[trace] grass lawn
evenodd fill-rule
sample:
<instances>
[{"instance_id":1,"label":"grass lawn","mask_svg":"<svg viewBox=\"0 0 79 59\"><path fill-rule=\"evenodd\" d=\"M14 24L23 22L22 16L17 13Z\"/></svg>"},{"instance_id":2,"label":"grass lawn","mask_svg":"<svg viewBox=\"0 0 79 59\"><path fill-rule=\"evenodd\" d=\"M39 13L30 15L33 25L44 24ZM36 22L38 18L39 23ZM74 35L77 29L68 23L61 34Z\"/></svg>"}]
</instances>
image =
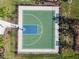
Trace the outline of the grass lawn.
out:
<instances>
[{"instance_id":1,"label":"grass lawn","mask_svg":"<svg viewBox=\"0 0 79 59\"><path fill-rule=\"evenodd\" d=\"M71 12L71 17L75 17L79 19L79 0L72 0Z\"/></svg>"}]
</instances>

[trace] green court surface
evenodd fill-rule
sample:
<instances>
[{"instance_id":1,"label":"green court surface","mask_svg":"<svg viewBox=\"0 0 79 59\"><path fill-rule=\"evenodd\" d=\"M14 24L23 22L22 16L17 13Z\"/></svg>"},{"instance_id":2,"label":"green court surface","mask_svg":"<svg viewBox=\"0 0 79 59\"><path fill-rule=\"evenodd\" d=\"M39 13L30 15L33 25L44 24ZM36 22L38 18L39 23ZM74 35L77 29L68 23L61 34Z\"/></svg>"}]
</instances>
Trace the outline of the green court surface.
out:
<instances>
[{"instance_id":1,"label":"green court surface","mask_svg":"<svg viewBox=\"0 0 79 59\"><path fill-rule=\"evenodd\" d=\"M22 30L19 29L18 34L18 53L24 53L26 54L33 53L37 54L38 52L38 54L43 53L58 53L59 49L59 43L58 45L59 41L58 39L59 39L58 33L59 35L58 30L59 28L58 23L59 22L55 22L59 19L57 18L56 18L59 14L59 7L45 6L19 6L18 12L19 10L18 15L19 15L18 20L19 20L18 23L20 28L22 28Z\"/></svg>"},{"instance_id":2,"label":"green court surface","mask_svg":"<svg viewBox=\"0 0 79 59\"><path fill-rule=\"evenodd\" d=\"M24 49L54 49L55 47L55 24L53 18L55 14L55 11L51 10L36 10L38 11L30 10L23 10L22 13L23 13L22 16L23 21L23 25L25 25L25 29L27 29L23 32L22 47Z\"/></svg>"}]
</instances>

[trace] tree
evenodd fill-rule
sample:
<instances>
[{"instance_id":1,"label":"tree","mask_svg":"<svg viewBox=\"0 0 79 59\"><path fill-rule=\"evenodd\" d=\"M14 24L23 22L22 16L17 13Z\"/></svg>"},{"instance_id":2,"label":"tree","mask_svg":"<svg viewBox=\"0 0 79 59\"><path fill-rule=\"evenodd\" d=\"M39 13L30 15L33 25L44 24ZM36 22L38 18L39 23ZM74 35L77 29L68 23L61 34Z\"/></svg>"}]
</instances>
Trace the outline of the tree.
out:
<instances>
[{"instance_id":1,"label":"tree","mask_svg":"<svg viewBox=\"0 0 79 59\"><path fill-rule=\"evenodd\" d=\"M0 17L4 17L4 13L3 8L0 8Z\"/></svg>"}]
</instances>

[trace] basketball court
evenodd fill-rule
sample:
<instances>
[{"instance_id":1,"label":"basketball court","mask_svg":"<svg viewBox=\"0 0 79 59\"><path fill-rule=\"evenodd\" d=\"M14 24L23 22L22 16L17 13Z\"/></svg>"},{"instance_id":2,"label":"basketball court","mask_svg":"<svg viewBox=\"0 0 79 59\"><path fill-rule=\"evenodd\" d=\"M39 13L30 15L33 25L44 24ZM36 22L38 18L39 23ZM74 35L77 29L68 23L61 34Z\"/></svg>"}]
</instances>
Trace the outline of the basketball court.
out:
<instances>
[{"instance_id":1,"label":"basketball court","mask_svg":"<svg viewBox=\"0 0 79 59\"><path fill-rule=\"evenodd\" d=\"M19 29L18 34L18 53L30 54L31 53L36 54L51 53L58 53L59 49L58 42L59 42L58 38L59 40L59 35L58 37L59 32L58 31L59 27L57 22L54 21L57 20L53 18L56 17L59 13L59 7L54 7L56 6L52 7L54 6L19 6L18 9L18 23L20 28L22 28L22 30Z\"/></svg>"}]
</instances>

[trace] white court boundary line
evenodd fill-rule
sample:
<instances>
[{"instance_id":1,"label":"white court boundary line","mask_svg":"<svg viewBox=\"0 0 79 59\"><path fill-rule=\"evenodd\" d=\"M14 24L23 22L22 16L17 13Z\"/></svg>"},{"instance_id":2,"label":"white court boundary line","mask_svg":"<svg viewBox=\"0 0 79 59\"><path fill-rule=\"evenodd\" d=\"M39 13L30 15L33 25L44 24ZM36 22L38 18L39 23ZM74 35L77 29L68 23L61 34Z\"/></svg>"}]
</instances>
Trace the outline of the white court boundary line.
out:
<instances>
[{"instance_id":1,"label":"white court boundary line","mask_svg":"<svg viewBox=\"0 0 79 59\"><path fill-rule=\"evenodd\" d=\"M55 49L22 49L22 30L19 30L18 33L18 53L28 54L33 53L34 54L38 54L43 53L41 54L50 53L58 53L59 49L59 46L57 45L56 44L57 41L60 41L58 40L59 38L59 34L58 30L59 28L58 23L55 23ZM19 6L18 11L19 11L18 14L19 17L18 18L19 22L18 23L21 28L22 28L22 22L23 24L22 17L22 11L25 10L34 10L32 11L43 10L41 11L45 10L44 11L48 10L51 11L52 10L53 11L54 9L55 13L55 17L57 13L58 15L59 13L59 7L55 6Z\"/></svg>"}]
</instances>

